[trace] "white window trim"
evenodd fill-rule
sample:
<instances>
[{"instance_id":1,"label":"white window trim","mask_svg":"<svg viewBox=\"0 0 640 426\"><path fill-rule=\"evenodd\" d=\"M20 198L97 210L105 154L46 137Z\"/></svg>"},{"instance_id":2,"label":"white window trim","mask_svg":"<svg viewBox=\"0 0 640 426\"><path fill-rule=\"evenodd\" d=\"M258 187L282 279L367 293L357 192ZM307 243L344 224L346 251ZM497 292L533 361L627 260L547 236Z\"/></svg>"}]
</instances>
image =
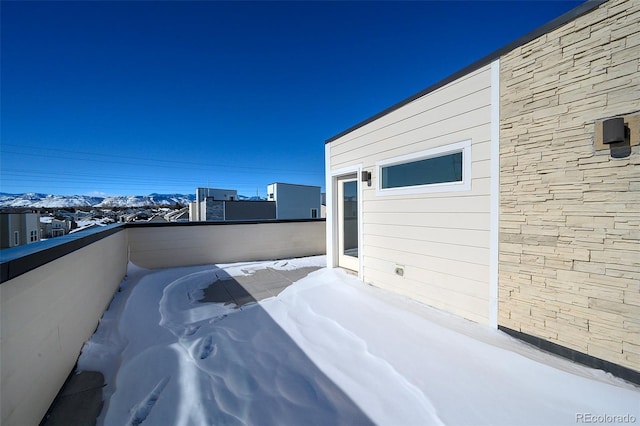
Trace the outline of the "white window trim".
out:
<instances>
[{"instance_id":1,"label":"white window trim","mask_svg":"<svg viewBox=\"0 0 640 426\"><path fill-rule=\"evenodd\" d=\"M376 162L376 196L382 196L431 193L462 191L467 191L471 189L471 140L463 141L434 148L388 159ZM462 182L450 182L410 186L394 188L382 188L382 168L390 166L413 162L455 153L462 152Z\"/></svg>"}]
</instances>

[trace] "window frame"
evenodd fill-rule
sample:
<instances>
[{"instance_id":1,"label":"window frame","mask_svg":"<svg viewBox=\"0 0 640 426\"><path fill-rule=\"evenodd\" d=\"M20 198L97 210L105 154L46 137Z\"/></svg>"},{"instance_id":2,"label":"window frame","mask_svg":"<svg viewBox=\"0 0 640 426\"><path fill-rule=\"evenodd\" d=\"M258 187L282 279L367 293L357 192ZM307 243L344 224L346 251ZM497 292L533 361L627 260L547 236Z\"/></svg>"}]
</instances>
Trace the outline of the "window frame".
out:
<instances>
[{"instance_id":1,"label":"window frame","mask_svg":"<svg viewBox=\"0 0 640 426\"><path fill-rule=\"evenodd\" d=\"M431 193L467 191L471 189L471 149L472 143L470 139L405 155L394 157L376 162L376 192L378 196L382 196ZM427 184L388 188L382 188L382 168L410 163L462 152L462 181Z\"/></svg>"}]
</instances>

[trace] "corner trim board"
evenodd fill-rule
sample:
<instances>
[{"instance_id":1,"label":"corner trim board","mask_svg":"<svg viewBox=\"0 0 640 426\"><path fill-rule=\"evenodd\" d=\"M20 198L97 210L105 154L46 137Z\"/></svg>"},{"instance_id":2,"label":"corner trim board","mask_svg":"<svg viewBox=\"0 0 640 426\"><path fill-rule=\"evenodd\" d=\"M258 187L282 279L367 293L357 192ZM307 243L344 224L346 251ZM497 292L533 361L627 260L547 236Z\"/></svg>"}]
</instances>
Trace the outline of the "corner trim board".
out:
<instances>
[{"instance_id":1,"label":"corner trim board","mask_svg":"<svg viewBox=\"0 0 640 426\"><path fill-rule=\"evenodd\" d=\"M498 317L499 271L499 227L500 205L500 162L499 158L500 152L500 62L498 58L491 65L491 109L490 176L490 234L489 287L489 325L493 328L497 328L498 324Z\"/></svg>"}]
</instances>

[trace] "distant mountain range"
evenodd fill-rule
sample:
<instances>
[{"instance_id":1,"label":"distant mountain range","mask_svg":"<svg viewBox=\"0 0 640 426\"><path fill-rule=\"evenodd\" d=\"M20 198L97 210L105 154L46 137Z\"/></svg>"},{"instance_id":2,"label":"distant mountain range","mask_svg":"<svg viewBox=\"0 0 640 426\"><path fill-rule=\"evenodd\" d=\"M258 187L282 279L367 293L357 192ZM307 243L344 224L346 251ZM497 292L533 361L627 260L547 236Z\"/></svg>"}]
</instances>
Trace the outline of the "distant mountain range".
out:
<instances>
[{"instance_id":1,"label":"distant mountain range","mask_svg":"<svg viewBox=\"0 0 640 426\"><path fill-rule=\"evenodd\" d=\"M9 194L5 193L0 193L0 208L19 208L23 207L34 208L56 208L79 207L94 207L101 208L120 207L173 206L177 204L186 206L189 203L195 201L195 194L190 194L186 195L182 194L159 194L155 193L144 196L115 196L101 197L78 195L55 195L39 193ZM237 200L264 200L264 198L256 197L249 197L238 195Z\"/></svg>"},{"instance_id":2,"label":"distant mountain range","mask_svg":"<svg viewBox=\"0 0 640 426\"><path fill-rule=\"evenodd\" d=\"M155 206L171 206L177 204L186 205L195 200L195 195L171 194L152 194L144 196L117 196L101 197L78 195L67 196L36 193L14 194L0 193L0 207L22 207L45 208L88 207L132 207Z\"/></svg>"}]
</instances>

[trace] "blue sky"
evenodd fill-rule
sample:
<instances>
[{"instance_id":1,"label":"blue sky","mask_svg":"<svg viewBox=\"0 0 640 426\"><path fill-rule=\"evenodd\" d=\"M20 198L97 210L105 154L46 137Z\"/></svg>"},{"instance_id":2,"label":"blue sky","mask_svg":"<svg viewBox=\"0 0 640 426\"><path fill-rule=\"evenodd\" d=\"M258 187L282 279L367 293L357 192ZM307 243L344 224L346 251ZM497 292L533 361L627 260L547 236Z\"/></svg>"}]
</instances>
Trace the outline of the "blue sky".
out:
<instances>
[{"instance_id":1,"label":"blue sky","mask_svg":"<svg viewBox=\"0 0 640 426\"><path fill-rule=\"evenodd\" d=\"M363 120L442 79L582 3L578 1L266 2L173 2L169 1L107 2L1 2L1 120L0 193L39 192L61 194L145 195L151 193L193 193L197 186L227 187L245 195L265 194L266 185L275 181L324 186L324 141Z\"/></svg>"}]
</instances>

